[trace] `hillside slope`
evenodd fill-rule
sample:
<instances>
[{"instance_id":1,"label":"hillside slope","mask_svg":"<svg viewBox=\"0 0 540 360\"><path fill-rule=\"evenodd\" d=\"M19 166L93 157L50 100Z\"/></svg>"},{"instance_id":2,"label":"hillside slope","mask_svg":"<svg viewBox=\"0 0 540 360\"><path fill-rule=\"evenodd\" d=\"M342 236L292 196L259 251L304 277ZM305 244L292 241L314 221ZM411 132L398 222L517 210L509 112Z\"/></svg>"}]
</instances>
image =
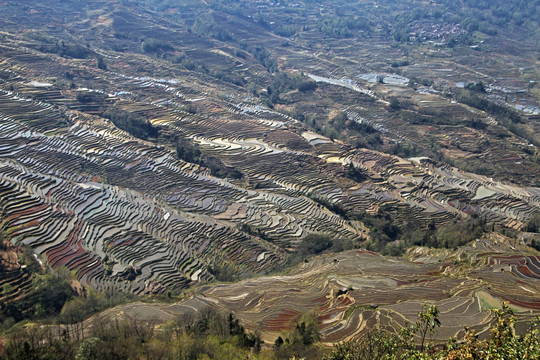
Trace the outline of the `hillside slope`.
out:
<instances>
[{"instance_id":1,"label":"hillside slope","mask_svg":"<svg viewBox=\"0 0 540 360\"><path fill-rule=\"evenodd\" d=\"M537 66L529 50L518 56L507 47L491 57L495 61L512 58L508 78L499 79L501 67L473 70L489 56L464 44L440 48L426 43L403 45L376 23L345 36L323 26L331 12L305 2L306 26L291 35L262 18L256 18L256 5L243 2L246 13L239 13L219 2L193 2L169 9L154 2L117 1L47 2L3 1L0 6L5 16L0 21L0 157L1 227L14 243L27 245L53 268L67 267L83 283L102 290L120 290L137 294L165 293L167 289L177 291L195 283L267 273L283 266L309 235L319 235L344 248L366 247L400 249L409 244L399 233L408 226L420 231L476 217L492 228L516 230L540 212L539 166L534 136L535 116L506 109L516 93L532 105L536 87L525 85ZM300 17L291 3L267 10L280 22ZM489 80L490 92L461 93L456 83ZM357 5L388 25L394 21L383 10L360 1ZM510 39L524 29L516 28L516 33L487 35L485 48L496 51L496 39ZM509 90L507 105L483 106L485 100ZM402 60L408 45L411 64L392 68L394 60ZM424 85L412 84L413 74L425 73ZM404 10L404 1L391 11L392 15ZM507 80L517 84L513 91L505 88ZM410 23L410 31L421 25Z\"/></svg>"}]
</instances>

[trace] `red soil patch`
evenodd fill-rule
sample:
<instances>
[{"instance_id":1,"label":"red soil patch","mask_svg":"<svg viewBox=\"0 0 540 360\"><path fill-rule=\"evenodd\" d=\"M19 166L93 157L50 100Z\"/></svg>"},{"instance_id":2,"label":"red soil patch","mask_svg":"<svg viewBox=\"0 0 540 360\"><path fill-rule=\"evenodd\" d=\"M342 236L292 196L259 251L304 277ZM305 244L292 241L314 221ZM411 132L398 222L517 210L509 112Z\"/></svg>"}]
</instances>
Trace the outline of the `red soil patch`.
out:
<instances>
[{"instance_id":1,"label":"red soil patch","mask_svg":"<svg viewBox=\"0 0 540 360\"><path fill-rule=\"evenodd\" d=\"M534 273L526 266L519 266L517 269L520 273L526 276L534 278L540 278L540 276L539 275Z\"/></svg>"},{"instance_id":2,"label":"red soil patch","mask_svg":"<svg viewBox=\"0 0 540 360\"><path fill-rule=\"evenodd\" d=\"M339 304L335 304L338 306L348 306L352 304L353 304L353 302L350 298L346 297L344 297L342 301L341 300Z\"/></svg>"},{"instance_id":3,"label":"red soil patch","mask_svg":"<svg viewBox=\"0 0 540 360\"><path fill-rule=\"evenodd\" d=\"M357 250L357 253L360 254L367 254L375 256L379 256L380 257L381 255L377 253L371 251L365 250Z\"/></svg>"},{"instance_id":4,"label":"red soil patch","mask_svg":"<svg viewBox=\"0 0 540 360\"><path fill-rule=\"evenodd\" d=\"M329 320L332 316L334 314L328 313L317 317L317 322L320 322L318 323L325 321L325 320Z\"/></svg>"},{"instance_id":5,"label":"red soil patch","mask_svg":"<svg viewBox=\"0 0 540 360\"><path fill-rule=\"evenodd\" d=\"M530 309L539 310L540 310L540 301L534 301L530 302L517 300L515 299L511 299L505 298L505 300L508 300L511 304Z\"/></svg>"},{"instance_id":6,"label":"red soil patch","mask_svg":"<svg viewBox=\"0 0 540 360\"><path fill-rule=\"evenodd\" d=\"M397 285L397 286L401 286L406 285L411 283L408 281L404 281L402 280L392 279L396 281Z\"/></svg>"},{"instance_id":7,"label":"red soil patch","mask_svg":"<svg viewBox=\"0 0 540 360\"><path fill-rule=\"evenodd\" d=\"M301 313L297 311L288 310L284 310L273 318L263 322L263 328L270 331L279 331L288 329L290 322Z\"/></svg>"}]
</instances>

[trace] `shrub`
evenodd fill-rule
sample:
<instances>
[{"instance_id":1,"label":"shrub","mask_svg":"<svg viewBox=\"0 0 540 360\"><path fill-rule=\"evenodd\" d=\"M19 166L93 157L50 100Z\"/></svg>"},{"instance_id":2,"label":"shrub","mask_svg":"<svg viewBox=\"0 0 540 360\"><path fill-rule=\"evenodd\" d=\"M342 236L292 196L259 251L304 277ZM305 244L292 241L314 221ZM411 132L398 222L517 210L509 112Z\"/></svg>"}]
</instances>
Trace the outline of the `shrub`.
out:
<instances>
[{"instance_id":1,"label":"shrub","mask_svg":"<svg viewBox=\"0 0 540 360\"><path fill-rule=\"evenodd\" d=\"M110 120L119 128L127 132L136 137L143 139L147 139L150 137L157 137L159 134L159 128L152 125L150 122L139 115L122 110L116 107L110 107L101 115Z\"/></svg>"}]
</instances>

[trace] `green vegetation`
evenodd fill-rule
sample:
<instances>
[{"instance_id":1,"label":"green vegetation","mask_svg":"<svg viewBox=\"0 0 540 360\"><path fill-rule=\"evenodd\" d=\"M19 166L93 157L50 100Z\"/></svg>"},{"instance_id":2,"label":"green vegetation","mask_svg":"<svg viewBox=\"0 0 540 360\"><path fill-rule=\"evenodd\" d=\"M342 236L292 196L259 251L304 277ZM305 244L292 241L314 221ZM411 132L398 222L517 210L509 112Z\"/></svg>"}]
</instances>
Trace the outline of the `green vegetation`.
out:
<instances>
[{"instance_id":1,"label":"green vegetation","mask_svg":"<svg viewBox=\"0 0 540 360\"><path fill-rule=\"evenodd\" d=\"M136 297L118 292L113 293L99 292L96 291L91 288L85 288L83 295L72 297L64 303L61 309L59 319L60 322L66 324L77 324L90 316L111 307L136 299Z\"/></svg>"},{"instance_id":2,"label":"green vegetation","mask_svg":"<svg viewBox=\"0 0 540 360\"><path fill-rule=\"evenodd\" d=\"M540 143L534 131L530 130L523 126L526 122L524 118L514 109L501 105L496 104L477 94L485 91L483 84L481 82L474 84L468 84L467 88L456 93L456 100L461 103L471 106L492 115L512 133L527 140L533 144L540 146Z\"/></svg>"},{"instance_id":3,"label":"green vegetation","mask_svg":"<svg viewBox=\"0 0 540 360\"><path fill-rule=\"evenodd\" d=\"M475 83L469 83L464 87L472 91L479 92L486 92L486 89L484 84L482 83L484 82L479 82Z\"/></svg>"},{"instance_id":4,"label":"green vegetation","mask_svg":"<svg viewBox=\"0 0 540 360\"><path fill-rule=\"evenodd\" d=\"M428 246L442 248L456 248L481 237L485 233L489 231L486 221L482 218L478 217L472 217L465 220L455 221L439 227L435 231L435 226L430 224L420 240L416 241L415 245Z\"/></svg>"},{"instance_id":5,"label":"green vegetation","mask_svg":"<svg viewBox=\"0 0 540 360\"><path fill-rule=\"evenodd\" d=\"M524 26L534 29L540 26L537 16L538 2L524 0L516 1L494 0L496 1L471 0L458 4L451 0L438 0L433 7L413 6L396 17L393 33L394 39L399 42L406 42L411 41L409 24L415 21L434 21L452 24L460 24L466 33L451 37L446 42L447 46L452 47L459 43L470 44L472 36L479 32L492 36L496 36L500 28L509 30L515 27ZM425 40L417 37L415 40L420 41Z\"/></svg>"},{"instance_id":6,"label":"green vegetation","mask_svg":"<svg viewBox=\"0 0 540 360\"><path fill-rule=\"evenodd\" d=\"M345 176L359 183L366 181L368 178L367 172L361 168L357 167L351 163L347 166Z\"/></svg>"},{"instance_id":7,"label":"green vegetation","mask_svg":"<svg viewBox=\"0 0 540 360\"><path fill-rule=\"evenodd\" d=\"M462 8L454 2L450 0L440 0L439 2L443 4L448 10L462 16L461 21L463 24L467 24L468 29L472 31L478 30L490 34L493 32L488 30L494 26L501 27L520 26L526 23L532 26L540 24L537 15L538 1L532 1L522 0L512 1L496 0L492 1L474 0L470 0L466 2L466 7ZM452 19L456 18L455 15Z\"/></svg>"},{"instance_id":8,"label":"green vegetation","mask_svg":"<svg viewBox=\"0 0 540 360\"><path fill-rule=\"evenodd\" d=\"M391 358L392 355L397 352L397 344L396 338L389 333L377 329L369 331L363 336L360 339L347 341L335 344L330 354L327 355L322 359L327 360L366 360Z\"/></svg>"},{"instance_id":9,"label":"green vegetation","mask_svg":"<svg viewBox=\"0 0 540 360\"><path fill-rule=\"evenodd\" d=\"M240 43L240 47L244 50L250 53L257 59L259 63L267 69L267 71L272 73L277 71L278 69L276 61L272 58L272 54L267 48L259 46L251 47L243 43Z\"/></svg>"},{"instance_id":10,"label":"green vegetation","mask_svg":"<svg viewBox=\"0 0 540 360\"><path fill-rule=\"evenodd\" d=\"M326 236L314 234L310 234L303 239L297 250L300 255L305 256L316 255L321 253L325 250L329 249L333 244L332 240Z\"/></svg>"},{"instance_id":11,"label":"green vegetation","mask_svg":"<svg viewBox=\"0 0 540 360\"><path fill-rule=\"evenodd\" d=\"M540 215L534 215L525 225L525 226L524 230L528 232L539 233L540 235ZM540 239L533 238L531 241L530 246L539 251L540 251Z\"/></svg>"},{"instance_id":12,"label":"green vegetation","mask_svg":"<svg viewBox=\"0 0 540 360\"><path fill-rule=\"evenodd\" d=\"M402 106L399 100L395 97L391 97L389 106L392 111L396 111L401 109L402 107Z\"/></svg>"},{"instance_id":13,"label":"green vegetation","mask_svg":"<svg viewBox=\"0 0 540 360\"><path fill-rule=\"evenodd\" d=\"M81 59L91 58L95 55L93 51L86 47L79 44L67 44L62 40L52 44L44 44L39 46L39 51L56 54L62 57Z\"/></svg>"},{"instance_id":14,"label":"green vegetation","mask_svg":"<svg viewBox=\"0 0 540 360\"><path fill-rule=\"evenodd\" d=\"M83 294L77 294L72 285L71 275L66 268L60 268L55 271L42 268L33 255L32 251L28 248L15 248L5 242L5 236L0 233L2 247L0 255L14 256L19 251L18 263L22 265L22 275L28 276L31 282L29 289L21 289L21 284L18 280L12 285L8 283L4 283L0 297L0 312L1 330L7 330L18 322L35 321L59 322L69 324L79 323L89 316L105 309L130 300L132 296L120 293L113 294L96 291L90 288L81 290ZM0 259L0 270L10 272L15 264L7 264Z\"/></svg>"},{"instance_id":15,"label":"green vegetation","mask_svg":"<svg viewBox=\"0 0 540 360\"><path fill-rule=\"evenodd\" d=\"M185 138L178 138L176 142L176 151L178 158L179 158L187 162L196 163L200 163L201 159L201 152L197 145Z\"/></svg>"},{"instance_id":16,"label":"green vegetation","mask_svg":"<svg viewBox=\"0 0 540 360\"><path fill-rule=\"evenodd\" d=\"M211 156L205 156L204 159L203 166L210 168L210 175L222 178L241 179L242 177L242 173L236 169L232 167L225 165L219 158Z\"/></svg>"},{"instance_id":17,"label":"green vegetation","mask_svg":"<svg viewBox=\"0 0 540 360\"><path fill-rule=\"evenodd\" d=\"M82 91L77 91L76 96L77 101L78 101L84 104L93 103L95 103L102 104L106 98L106 95L98 92L88 91L80 90Z\"/></svg>"},{"instance_id":18,"label":"green vegetation","mask_svg":"<svg viewBox=\"0 0 540 360\"><path fill-rule=\"evenodd\" d=\"M311 359L319 358L322 350L317 343L321 337L317 324L314 318L310 316L304 316L304 318L293 328L288 337L284 339L280 336L274 341L274 351L276 359L290 359L294 357L308 358Z\"/></svg>"},{"instance_id":19,"label":"green vegetation","mask_svg":"<svg viewBox=\"0 0 540 360\"><path fill-rule=\"evenodd\" d=\"M407 60L403 60L401 61L396 61L391 64L392 67L395 68L406 66L410 65L410 62Z\"/></svg>"},{"instance_id":20,"label":"green vegetation","mask_svg":"<svg viewBox=\"0 0 540 360\"><path fill-rule=\"evenodd\" d=\"M110 120L119 128L126 131L136 137L143 139L154 138L158 136L159 132L159 128L154 126L147 120L136 114L125 111L113 106L108 108L105 112L102 113L102 116Z\"/></svg>"},{"instance_id":21,"label":"green vegetation","mask_svg":"<svg viewBox=\"0 0 540 360\"><path fill-rule=\"evenodd\" d=\"M217 281L224 282L231 282L239 280L237 267L232 263L228 261L220 260L219 262L217 261L211 264L207 265L207 269L209 273L213 275Z\"/></svg>"},{"instance_id":22,"label":"green vegetation","mask_svg":"<svg viewBox=\"0 0 540 360\"><path fill-rule=\"evenodd\" d=\"M202 153L197 144L194 143L184 138L178 138L176 142L176 151L178 158L179 158L187 162L196 163L204 167L209 168L211 175L222 178L241 179L242 177L242 173L232 167L225 165L219 158Z\"/></svg>"},{"instance_id":23,"label":"green vegetation","mask_svg":"<svg viewBox=\"0 0 540 360\"><path fill-rule=\"evenodd\" d=\"M527 222L525 226L525 230L528 232L540 233L540 215L538 214L536 214Z\"/></svg>"},{"instance_id":24,"label":"green vegetation","mask_svg":"<svg viewBox=\"0 0 540 360\"><path fill-rule=\"evenodd\" d=\"M203 309L197 317L186 316L180 317L164 325L160 330L155 330L153 322L140 322L132 320L118 320L110 321L95 317L92 322L92 327L83 332L66 331L59 327L44 327L34 326L14 330L9 335L5 346L0 352L0 358L8 360L69 359L83 360L138 359L184 359L188 360L207 359L245 359L250 353L255 355L260 351L261 341L258 334L246 331L233 314L226 315L211 309Z\"/></svg>"},{"instance_id":25,"label":"green vegetation","mask_svg":"<svg viewBox=\"0 0 540 360\"><path fill-rule=\"evenodd\" d=\"M271 85L267 87L266 95L270 100L272 104L283 103L283 101L280 97L281 94L292 90L298 90L302 92L314 91L317 87L317 83L313 80L309 78L302 74L286 73L282 72L278 72L275 76Z\"/></svg>"},{"instance_id":26,"label":"green vegetation","mask_svg":"<svg viewBox=\"0 0 540 360\"><path fill-rule=\"evenodd\" d=\"M67 279L60 275L44 273L35 273L32 278L32 291L21 299L3 304L1 304L1 309L3 320L18 322L27 319L41 319L59 314L65 302L75 295ZM9 292L14 290L12 287L4 286L3 291L3 296L8 295Z\"/></svg>"},{"instance_id":27,"label":"green vegetation","mask_svg":"<svg viewBox=\"0 0 540 360\"><path fill-rule=\"evenodd\" d=\"M323 17L319 20L318 27L319 31L328 36L349 37L353 35L354 31L358 30L362 30L366 32L370 32L371 28L371 23L368 18L350 17Z\"/></svg>"},{"instance_id":28,"label":"green vegetation","mask_svg":"<svg viewBox=\"0 0 540 360\"><path fill-rule=\"evenodd\" d=\"M484 218L473 216L467 219L456 220L448 223L436 226L434 222L420 223L414 221L403 219L397 219L393 214L392 206L379 211L378 215L351 213L350 217L360 220L368 227L371 240L367 246L371 250L378 251L388 255L401 255L406 248L412 246L428 246L436 248L456 248L481 237L485 233L489 232L489 227Z\"/></svg>"},{"instance_id":29,"label":"green vegetation","mask_svg":"<svg viewBox=\"0 0 540 360\"><path fill-rule=\"evenodd\" d=\"M204 13L197 18L193 26L192 30L196 33L200 35L209 36L221 41L228 41L232 40L231 34L224 30L215 20L212 13Z\"/></svg>"},{"instance_id":30,"label":"green vegetation","mask_svg":"<svg viewBox=\"0 0 540 360\"><path fill-rule=\"evenodd\" d=\"M152 53L156 54L161 53L168 52L173 50L173 47L167 42L162 40L154 39L147 39L149 40L145 40L142 44L142 50L146 53Z\"/></svg>"},{"instance_id":31,"label":"green vegetation","mask_svg":"<svg viewBox=\"0 0 540 360\"><path fill-rule=\"evenodd\" d=\"M506 122L517 123L523 122L523 120L516 111L500 105L498 105L475 94L475 92L479 92L483 89L483 85L480 83L476 84L469 84L467 88L475 91L473 92L465 90L460 91L456 95L456 99L457 101L468 105L487 112L496 116L497 118Z\"/></svg>"},{"instance_id":32,"label":"green vegetation","mask_svg":"<svg viewBox=\"0 0 540 360\"><path fill-rule=\"evenodd\" d=\"M97 60L97 67L102 70L107 70L107 65L103 57L104 56L98 56L96 62Z\"/></svg>"},{"instance_id":33,"label":"green vegetation","mask_svg":"<svg viewBox=\"0 0 540 360\"><path fill-rule=\"evenodd\" d=\"M308 262L311 257L329 252L339 252L354 249L360 247L360 242L358 241L336 237L331 237L321 234L309 234L303 238L301 242L297 246L294 252L289 254L287 260L279 269L288 269L303 261Z\"/></svg>"}]
</instances>

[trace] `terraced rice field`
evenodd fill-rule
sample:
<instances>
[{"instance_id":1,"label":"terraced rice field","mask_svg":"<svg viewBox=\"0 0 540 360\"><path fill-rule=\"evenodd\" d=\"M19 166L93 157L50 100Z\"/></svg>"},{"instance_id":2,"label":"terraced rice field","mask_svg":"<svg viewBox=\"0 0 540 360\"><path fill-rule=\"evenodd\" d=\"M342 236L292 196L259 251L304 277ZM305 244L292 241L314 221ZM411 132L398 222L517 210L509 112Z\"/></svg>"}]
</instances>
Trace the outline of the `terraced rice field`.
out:
<instances>
[{"instance_id":1,"label":"terraced rice field","mask_svg":"<svg viewBox=\"0 0 540 360\"><path fill-rule=\"evenodd\" d=\"M15 244L26 244L52 268L68 267L82 283L101 289L119 289L137 294L160 293L214 280L211 267L226 265L236 274L266 274L280 266L309 234L320 234L359 245L370 237L364 224L346 219L336 211L374 214L385 208L398 223L414 222L423 227L478 215L498 225L517 230L540 209L540 189L467 172L423 157L407 159L364 148L318 134L298 117L286 101L296 97L299 112L343 113L349 122L369 124L389 143L412 143L426 147L422 140L431 130L399 120L387 109L389 95L409 96L419 108L435 108L451 115L457 124L471 118L471 111L436 94L403 87L404 78L367 68L346 56L374 57L375 68L383 61L372 40L356 43L350 39L329 40L339 45L334 54L309 50L304 43L316 34L311 33L280 48L283 39L242 18L243 28L231 27L231 31L255 46L264 38L284 72L308 74L319 86L311 92L290 91L273 109L261 102L262 90L250 91L232 81L222 80L219 75L232 74L265 88L275 77L246 49L187 31L187 24L175 24L155 13L120 7L118 2L88 1L89 13L66 4L52 9L42 5L32 18L36 33L8 32L21 26L14 19L26 19L27 14L17 7L6 9L13 16L0 19L3 29L0 46L0 183L1 227ZM503 175L517 167L533 176L539 170L527 162L512 161L522 145L517 138L477 111L475 115L504 135L505 145L482 132L433 124L433 135L452 151L474 147L476 137L488 137L492 143L483 155L488 163L499 157L511 161L498 174ZM92 39L88 57L61 56L48 50L53 45L37 36L41 31L53 37L51 19L63 24L66 33L87 33ZM109 107L149 121L161 134L146 141L135 138L102 117ZM207 166L179 159L174 148L179 138L195 146L207 157L219 160L226 168L238 170L241 178L217 178ZM140 50L142 38L162 38L171 41L173 60ZM530 277L522 263L501 259L493 261L515 268L522 277ZM360 183L346 176L350 164L367 175ZM182 56L208 70L200 72L182 64ZM272 326L297 314L285 313L268 320ZM373 83L371 74L382 73L387 81ZM98 54L107 64L107 70L96 67ZM398 49L388 47L384 56L398 56ZM431 72L451 65L430 64ZM319 296L308 301L323 302Z\"/></svg>"},{"instance_id":2,"label":"terraced rice field","mask_svg":"<svg viewBox=\"0 0 540 360\"><path fill-rule=\"evenodd\" d=\"M295 268L288 274L256 278L233 284L200 287L189 299L176 304L149 304L135 303L112 309L100 315L103 319L124 316L148 320L153 317L159 323L166 322L181 314L191 314L209 307L232 312L250 328L261 331L265 341L271 343L290 328L306 313L315 315L323 336L323 342L330 343L358 336L376 326L391 330L397 330L415 320L424 303L434 303L440 311L441 326L433 339L438 342L446 341L450 336L464 336L464 325L476 330L482 338L494 320L492 309L500 306L500 301L509 301L518 318L518 322L525 323L539 314L538 301L540 286L538 265L540 258L519 247L507 237L483 238L469 246L452 251L417 248L408 252L408 259L384 257L378 254L359 250L320 256ZM502 264L511 264L508 270L500 271ZM424 255L434 261L422 263ZM525 286L523 280L523 273L529 276Z\"/></svg>"},{"instance_id":3,"label":"terraced rice field","mask_svg":"<svg viewBox=\"0 0 540 360\"><path fill-rule=\"evenodd\" d=\"M267 272L284 259L283 249L291 248L309 233L323 233L347 239L368 237L363 228L338 216L312 199L317 199L346 208L374 212L383 204L398 204L408 216L421 221L437 219L442 221L475 213L510 227L517 226L539 209L540 190L495 182L483 177L440 166L425 160L406 160L368 150L354 150L323 137L299 136L282 124L295 125L289 120L260 122L260 116L239 121L179 113L149 105L147 111L159 117L149 119L161 127L182 133L200 146L205 153L211 154L244 174L247 184L212 177L205 168L178 160L170 149L133 138L107 121L76 111L62 112L49 103L21 98L12 92L0 92L1 139L0 162L1 186L6 214L3 225L15 242L30 246L53 267L65 266L74 271L80 280L97 288L118 288L137 293L162 292L166 288L180 288L191 282L210 280L206 265L222 258L238 265L242 271ZM343 176L344 166L351 163L375 176L382 174L384 182L355 183ZM241 223L261 230L264 239L239 230ZM135 281L126 281L126 267L132 267L139 272Z\"/></svg>"},{"instance_id":4,"label":"terraced rice field","mask_svg":"<svg viewBox=\"0 0 540 360\"><path fill-rule=\"evenodd\" d=\"M182 288L193 282L211 280L207 265L223 261L235 264L240 272L266 273L284 261L286 249L291 251L309 233L320 233L344 239L359 240L367 238L366 230L357 223L346 220L323 206L321 202L360 212L376 213L381 206L394 204L396 218L423 223L441 222L475 213L504 226L517 228L540 208L540 189L500 182L435 163L425 158L405 159L365 149L354 149L345 144L302 129L295 119L267 109L223 103L222 98L191 94L220 113L193 114L165 106L178 97L186 98L184 81L115 75L100 80L103 93L122 94L107 98L125 111L143 116L166 133L178 134L198 145L205 154L213 156L242 173L242 181L212 177L206 168L179 160L170 148L134 138L114 126L110 121L92 115L93 106L66 99L62 91L52 92L41 85L37 86L21 73L12 76L25 86L18 92L0 90L0 174L3 205L6 214L2 224L15 243L28 245L54 268L64 266L73 271L81 281L99 289L117 288L139 294ZM349 163L369 174L368 181L358 183L344 176ZM27 53L23 61L17 52L12 57L31 65L42 58L40 54ZM259 236L242 231L241 224L259 230ZM136 271L135 279L128 279L130 267ZM33 94L31 99L21 94Z\"/></svg>"}]
</instances>

